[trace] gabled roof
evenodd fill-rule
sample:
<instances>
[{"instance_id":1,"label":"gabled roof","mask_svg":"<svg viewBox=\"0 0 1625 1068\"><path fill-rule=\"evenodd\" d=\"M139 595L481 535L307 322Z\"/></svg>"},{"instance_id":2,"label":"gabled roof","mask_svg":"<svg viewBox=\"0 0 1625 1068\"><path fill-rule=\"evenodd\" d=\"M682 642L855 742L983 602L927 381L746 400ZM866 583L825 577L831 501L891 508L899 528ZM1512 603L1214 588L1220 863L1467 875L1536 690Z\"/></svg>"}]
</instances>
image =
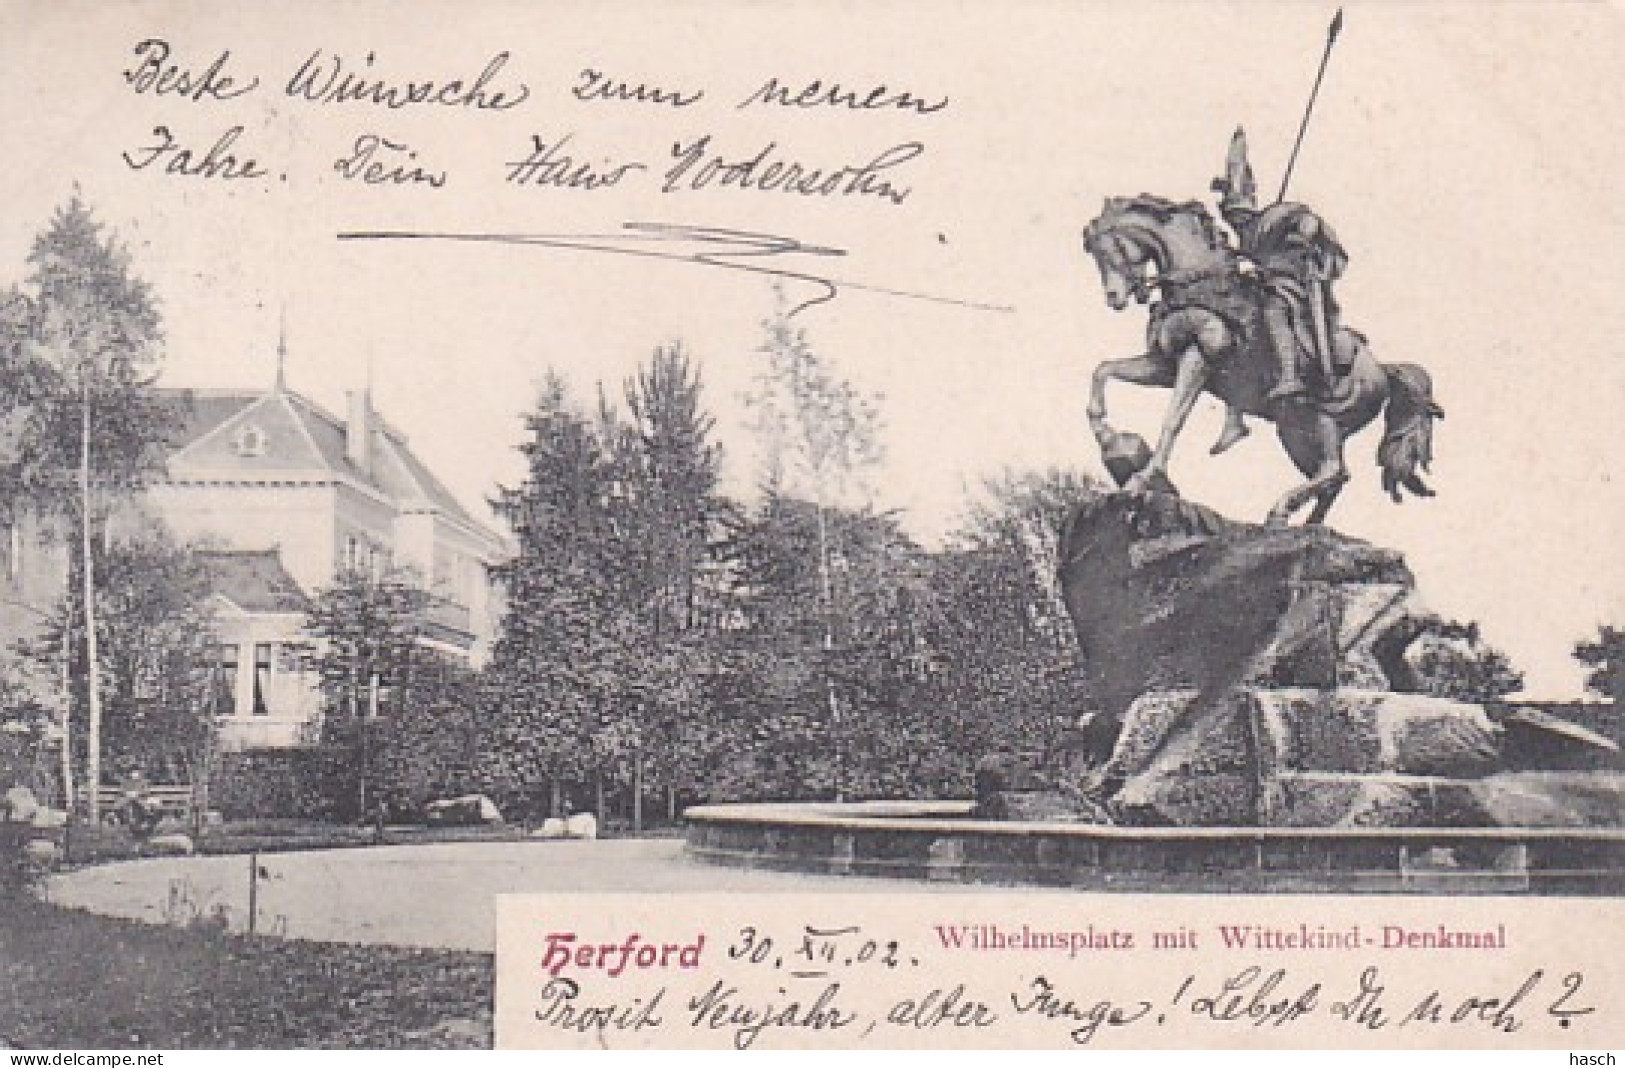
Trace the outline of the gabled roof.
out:
<instances>
[{"instance_id":1,"label":"gabled roof","mask_svg":"<svg viewBox=\"0 0 1625 1068\"><path fill-rule=\"evenodd\" d=\"M198 550L197 555L211 575L213 592L246 613L303 613L309 606L309 600L285 568L277 550L211 550Z\"/></svg>"},{"instance_id":2,"label":"gabled roof","mask_svg":"<svg viewBox=\"0 0 1625 1068\"><path fill-rule=\"evenodd\" d=\"M347 424L304 396L279 386L268 390L163 390L181 400L187 411L182 431L173 439L169 465L171 477L189 479L226 478L251 480L256 476L287 475L338 476L377 492L403 510L434 510L496 538L480 521L475 520L409 447L405 438L374 411L370 418L369 468L364 470L351 461L346 445ZM254 455L241 448L242 435L252 429L263 435L263 450Z\"/></svg>"},{"instance_id":3,"label":"gabled roof","mask_svg":"<svg viewBox=\"0 0 1625 1068\"><path fill-rule=\"evenodd\" d=\"M176 406L182 420L170 444L177 448L195 441L209 431L230 421L248 407L260 399L260 395L246 392L229 392L206 390L165 390L182 402Z\"/></svg>"},{"instance_id":4,"label":"gabled roof","mask_svg":"<svg viewBox=\"0 0 1625 1068\"><path fill-rule=\"evenodd\" d=\"M178 472L205 471L237 477L295 472L330 473L329 465L304 426L304 419L284 392L162 390L165 395L174 397L184 417L181 432L172 438L168 465L172 475ZM239 447L243 433L258 432L264 447L258 452L246 452Z\"/></svg>"},{"instance_id":5,"label":"gabled roof","mask_svg":"<svg viewBox=\"0 0 1625 1068\"><path fill-rule=\"evenodd\" d=\"M423 502L434 508L454 514L468 522L478 524L461 506L451 492L423 463L421 459L408 447L405 438L397 435L393 430L386 430L390 446L389 453L401 466L405 475Z\"/></svg>"}]
</instances>

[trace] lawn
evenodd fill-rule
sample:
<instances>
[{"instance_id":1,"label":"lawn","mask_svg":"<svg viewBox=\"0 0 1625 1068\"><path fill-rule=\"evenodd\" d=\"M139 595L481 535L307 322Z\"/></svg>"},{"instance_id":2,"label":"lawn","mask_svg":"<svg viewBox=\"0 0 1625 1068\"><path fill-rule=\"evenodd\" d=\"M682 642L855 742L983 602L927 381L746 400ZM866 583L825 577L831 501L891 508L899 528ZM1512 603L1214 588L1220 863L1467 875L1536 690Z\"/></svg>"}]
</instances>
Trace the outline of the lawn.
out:
<instances>
[{"instance_id":1,"label":"lawn","mask_svg":"<svg viewBox=\"0 0 1625 1068\"><path fill-rule=\"evenodd\" d=\"M283 1048L489 1048L492 958L483 953L329 944L265 938L255 939L110 919L43 903L24 893L0 891L0 1044L26 1048L132 1049Z\"/></svg>"},{"instance_id":2,"label":"lawn","mask_svg":"<svg viewBox=\"0 0 1625 1068\"><path fill-rule=\"evenodd\" d=\"M165 903L178 885L196 901L228 904L238 932L246 911L247 857L216 855L93 865L52 879L50 896L110 913L147 917L146 923L49 904L25 893L0 891L0 1045L55 1049L352 1048L490 1048L494 896L504 893L592 895L606 892L891 893L895 881L713 867L686 858L680 839L448 841L449 835L388 835L403 843L369 848L298 849L292 839L339 845L328 836L281 827L236 828L229 838L283 851L262 853L261 923L296 937L248 937L166 921ZM126 848L114 834L93 843L104 857ZM946 883L915 888L951 892Z\"/></svg>"}]
</instances>

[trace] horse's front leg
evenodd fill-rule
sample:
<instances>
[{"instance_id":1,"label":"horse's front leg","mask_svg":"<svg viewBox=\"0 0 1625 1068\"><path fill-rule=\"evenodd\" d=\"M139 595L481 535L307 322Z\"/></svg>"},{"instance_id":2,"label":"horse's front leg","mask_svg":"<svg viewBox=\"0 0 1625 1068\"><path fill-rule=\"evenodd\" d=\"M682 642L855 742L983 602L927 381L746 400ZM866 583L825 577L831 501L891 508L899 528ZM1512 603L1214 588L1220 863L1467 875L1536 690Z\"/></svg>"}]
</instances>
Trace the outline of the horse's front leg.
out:
<instances>
[{"instance_id":1,"label":"horse's front leg","mask_svg":"<svg viewBox=\"0 0 1625 1068\"><path fill-rule=\"evenodd\" d=\"M1200 348L1193 344L1185 349L1176 360L1172 397L1165 415L1158 442L1146 467L1131 479L1126 488L1132 491L1143 491L1167 484L1167 469L1173 448L1209 377L1210 367Z\"/></svg>"},{"instance_id":2,"label":"horse's front leg","mask_svg":"<svg viewBox=\"0 0 1625 1068\"><path fill-rule=\"evenodd\" d=\"M1086 412L1091 429L1097 441L1104 447L1114 432L1107 422L1106 385L1115 380L1150 387L1168 388L1174 385L1176 374L1174 362L1164 357L1148 353L1138 356L1102 361L1093 372L1089 404Z\"/></svg>"}]
</instances>

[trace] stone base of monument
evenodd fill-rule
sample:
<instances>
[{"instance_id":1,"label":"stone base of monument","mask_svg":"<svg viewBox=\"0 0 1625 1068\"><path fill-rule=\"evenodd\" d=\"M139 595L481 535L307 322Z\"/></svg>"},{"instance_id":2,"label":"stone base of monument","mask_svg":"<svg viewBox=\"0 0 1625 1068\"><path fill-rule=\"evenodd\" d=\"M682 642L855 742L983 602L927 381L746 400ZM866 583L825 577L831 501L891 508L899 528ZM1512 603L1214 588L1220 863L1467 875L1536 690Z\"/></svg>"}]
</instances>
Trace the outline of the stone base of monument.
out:
<instances>
[{"instance_id":1,"label":"stone base of monument","mask_svg":"<svg viewBox=\"0 0 1625 1068\"><path fill-rule=\"evenodd\" d=\"M1105 891L1192 893L1466 893L1618 895L1625 892L1625 830L1615 828L1131 827L1065 822L976 819L974 801L930 802L787 803L702 806L687 810L687 852L698 861L746 868L840 876L908 879L930 883L1046 886Z\"/></svg>"},{"instance_id":2,"label":"stone base of monument","mask_svg":"<svg viewBox=\"0 0 1625 1068\"><path fill-rule=\"evenodd\" d=\"M1146 694L1129 706L1117 745L1098 777L1116 787L1106 806L1113 823L1133 825L1327 827L1618 827L1625 812L1625 775L1610 768L1615 752L1586 731L1559 732L1515 710L1498 722L1482 706L1418 694L1368 690L1264 689L1241 687L1211 698L1187 689ZM1533 732L1541 738L1540 752L1557 770L1520 770Z\"/></svg>"},{"instance_id":3,"label":"stone base of monument","mask_svg":"<svg viewBox=\"0 0 1625 1068\"><path fill-rule=\"evenodd\" d=\"M1091 499L1073 511L1059 543L1061 589L1099 702L1093 716L1119 725L1116 739L1078 790L1118 825L1193 827L1445 828L1462 827L1596 828L1625 826L1625 779L1618 745L1603 736L1532 709L1496 709L1426 695L1407 648L1439 621L1422 603L1402 555L1324 528L1271 528L1238 523L1170 495L1113 493Z\"/></svg>"},{"instance_id":4,"label":"stone base of monument","mask_svg":"<svg viewBox=\"0 0 1625 1068\"><path fill-rule=\"evenodd\" d=\"M711 806L687 811L689 852L704 861L835 874L900 876L937 882L985 882L1187 892L1249 891L1625 893L1625 774L1615 742L1533 709L1497 708L1427 696L1405 653L1417 636L1438 621L1418 600L1413 577L1400 554L1321 528L1269 528L1236 523L1166 492L1102 494L1075 509L1059 541L1060 584L1098 704L1078 711L1079 750L1064 754L991 753L977 765L975 801Z\"/></svg>"}]
</instances>

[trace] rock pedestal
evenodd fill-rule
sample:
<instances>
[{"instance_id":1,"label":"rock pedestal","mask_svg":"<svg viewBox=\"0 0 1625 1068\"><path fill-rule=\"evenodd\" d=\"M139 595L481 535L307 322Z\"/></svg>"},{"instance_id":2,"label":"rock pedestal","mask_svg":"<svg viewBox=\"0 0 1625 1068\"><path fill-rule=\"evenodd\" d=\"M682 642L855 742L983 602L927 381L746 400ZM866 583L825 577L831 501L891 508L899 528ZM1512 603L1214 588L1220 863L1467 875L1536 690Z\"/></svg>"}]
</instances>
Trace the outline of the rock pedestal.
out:
<instances>
[{"instance_id":1,"label":"rock pedestal","mask_svg":"<svg viewBox=\"0 0 1625 1068\"><path fill-rule=\"evenodd\" d=\"M1268 528L1238 524L1170 495L1115 493L1084 504L1071 516L1061 543L1061 587L1105 717L1119 726L1115 742L1082 790L1119 823L1188 826L1366 827L1575 826L1618 825L1625 814L1625 777L1617 769L1618 749L1604 737L1533 711L1502 711L1420 694L1405 650L1433 619L1416 594L1414 578L1399 554L1320 528Z\"/></svg>"},{"instance_id":2,"label":"rock pedestal","mask_svg":"<svg viewBox=\"0 0 1625 1068\"><path fill-rule=\"evenodd\" d=\"M1585 756L1602 766L1613 753L1600 739L1571 736L1568 770L1519 771L1515 747L1530 727L1517 713L1498 723L1482 706L1419 694L1363 690L1265 689L1244 686L1207 702L1192 689L1147 693L1129 708L1118 742L1098 778L1115 786L1107 806L1116 822L1147 825L1325 827L1617 826L1623 812L1620 774L1602 767L1574 770Z\"/></svg>"}]
</instances>

